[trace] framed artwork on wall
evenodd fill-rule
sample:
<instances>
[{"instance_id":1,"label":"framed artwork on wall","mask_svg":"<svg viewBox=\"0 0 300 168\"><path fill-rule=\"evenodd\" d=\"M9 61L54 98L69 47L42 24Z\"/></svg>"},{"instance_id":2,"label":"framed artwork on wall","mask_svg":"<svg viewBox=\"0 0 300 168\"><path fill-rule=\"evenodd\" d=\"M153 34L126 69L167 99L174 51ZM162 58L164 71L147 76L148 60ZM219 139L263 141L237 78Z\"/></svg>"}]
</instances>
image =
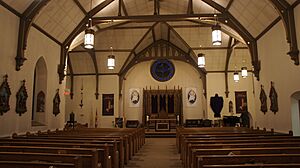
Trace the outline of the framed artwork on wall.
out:
<instances>
[{"instance_id":1,"label":"framed artwork on wall","mask_svg":"<svg viewBox=\"0 0 300 168\"><path fill-rule=\"evenodd\" d=\"M102 97L102 115L105 116L113 116L114 114L114 94L103 94Z\"/></svg>"},{"instance_id":2,"label":"framed artwork on wall","mask_svg":"<svg viewBox=\"0 0 300 168\"><path fill-rule=\"evenodd\" d=\"M236 109L236 113L238 114L243 112L247 112L248 111L247 102L247 92L245 91L236 91L235 93Z\"/></svg>"},{"instance_id":3,"label":"framed artwork on wall","mask_svg":"<svg viewBox=\"0 0 300 168\"><path fill-rule=\"evenodd\" d=\"M197 89L195 88L186 88L186 98L187 106L196 106L197 102Z\"/></svg>"},{"instance_id":4,"label":"framed artwork on wall","mask_svg":"<svg viewBox=\"0 0 300 168\"><path fill-rule=\"evenodd\" d=\"M140 105L141 98L140 89L138 88L133 88L129 89L129 107L139 107Z\"/></svg>"}]
</instances>

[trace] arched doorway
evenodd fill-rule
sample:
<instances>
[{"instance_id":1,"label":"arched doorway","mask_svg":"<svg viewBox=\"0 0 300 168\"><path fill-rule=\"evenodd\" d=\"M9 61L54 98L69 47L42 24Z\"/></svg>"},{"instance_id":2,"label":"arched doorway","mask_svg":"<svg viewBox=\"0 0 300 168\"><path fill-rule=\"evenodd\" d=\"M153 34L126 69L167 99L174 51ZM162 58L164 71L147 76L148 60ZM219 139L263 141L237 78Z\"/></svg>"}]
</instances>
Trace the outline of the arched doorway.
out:
<instances>
[{"instance_id":1,"label":"arched doorway","mask_svg":"<svg viewBox=\"0 0 300 168\"><path fill-rule=\"evenodd\" d=\"M33 95L32 116L32 126L42 126L46 125L46 106L45 101L46 103L47 87L47 70L45 61L43 57L40 57L36 64L34 74L34 80L33 85L34 83L33 90Z\"/></svg>"},{"instance_id":2,"label":"arched doorway","mask_svg":"<svg viewBox=\"0 0 300 168\"><path fill-rule=\"evenodd\" d=\"M298 91L294 93L291 96L291 113L292 129L293 133L295 136L299 136L300 134L300 91Z\"/></svg>"}]
</instances>

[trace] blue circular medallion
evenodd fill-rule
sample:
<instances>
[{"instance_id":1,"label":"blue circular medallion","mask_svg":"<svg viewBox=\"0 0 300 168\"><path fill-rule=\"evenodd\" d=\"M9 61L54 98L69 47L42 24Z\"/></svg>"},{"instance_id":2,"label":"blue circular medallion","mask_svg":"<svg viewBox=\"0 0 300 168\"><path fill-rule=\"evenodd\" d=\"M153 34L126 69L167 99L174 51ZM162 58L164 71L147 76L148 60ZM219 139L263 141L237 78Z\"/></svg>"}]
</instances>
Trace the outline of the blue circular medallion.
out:
<instances>
[{"instance_id":1,"label":"blue circular medallion","mask_svg":"<svg viewBox=\"0 0 300 168\"><path fill-rule=\"evenodd\" d=\"M151 66L151 73L152 77L158 81L163 82L170 80L173 76L175 71L175 68L172 62L166 59L161 59L154 61L154 62Z\"/></svg>"}]
</instances>

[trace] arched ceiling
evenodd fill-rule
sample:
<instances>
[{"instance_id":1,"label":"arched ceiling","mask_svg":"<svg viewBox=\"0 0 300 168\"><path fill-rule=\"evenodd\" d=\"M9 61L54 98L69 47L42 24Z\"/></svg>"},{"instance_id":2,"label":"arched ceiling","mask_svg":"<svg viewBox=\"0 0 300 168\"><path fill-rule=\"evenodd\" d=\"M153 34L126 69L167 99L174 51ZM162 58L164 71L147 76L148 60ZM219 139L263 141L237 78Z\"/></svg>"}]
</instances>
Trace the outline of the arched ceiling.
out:
<instances>
[{"instance_id":1,"label":"arched ceiling","mask_svg":"<svg viewBox=\"0 0 300 168\"><path fill-rule=\"evenodd\" d=\"M30 7L39 1L44 1L44 6L34 16L32 24L48 36L64 47L68 47L69 53L69 66L72 66L72 72L68 70L69 73L80 74L119 74L134 57L139 52L151 44L160 39L168 41L181 49L190 55L195 61L197 53L203 52L206 56L207 61L206 72L218 72L234 70L236 67L247 66L249 70L252 68L251 61L257 61L250 55L256 52L249 48L249 39L258 39L271 27L281 19L276 4L277 1L289 6L299 4L299 0L182 0L73 0L1 0L20 14L28 13ZM93 17L93 27L96 31L95 40L95 49L89 52L82 47L84 26L88 17ZM217 18L222 27L222 46L212 46L211 41L211 25L215 23L216 17L212 16L217 13ZM113 47L113 51L116 58L117 67L113 70L107 70L106 65L106 58L111 52L110 47ZM234 43L233 41L238 41L235 46L235 50L231 54L230 61L226 61L228 56L228 51Z\"/></svg>"}]
</instances>

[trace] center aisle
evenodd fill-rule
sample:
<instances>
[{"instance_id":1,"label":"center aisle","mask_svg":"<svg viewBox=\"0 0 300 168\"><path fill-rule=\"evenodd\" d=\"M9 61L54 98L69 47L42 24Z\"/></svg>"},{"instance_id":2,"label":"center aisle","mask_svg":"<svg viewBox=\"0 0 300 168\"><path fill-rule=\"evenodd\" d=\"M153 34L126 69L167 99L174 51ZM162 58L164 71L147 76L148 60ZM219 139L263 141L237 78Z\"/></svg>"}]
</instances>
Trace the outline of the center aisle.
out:
<instances>
[{"instance_id":1,"label":"center aisle","mask_svg":"<svg viewBox=\"0 0 300 168\"><path fill-rule=\"evenodd\" d=\"M177 151L176 146L176 139L174 138L146 138L146 142L145 144L139 152L130 160L128 165L124 167L127 168L182 168L180 157L180 156Z\"/></svg>"}]
</instances>

